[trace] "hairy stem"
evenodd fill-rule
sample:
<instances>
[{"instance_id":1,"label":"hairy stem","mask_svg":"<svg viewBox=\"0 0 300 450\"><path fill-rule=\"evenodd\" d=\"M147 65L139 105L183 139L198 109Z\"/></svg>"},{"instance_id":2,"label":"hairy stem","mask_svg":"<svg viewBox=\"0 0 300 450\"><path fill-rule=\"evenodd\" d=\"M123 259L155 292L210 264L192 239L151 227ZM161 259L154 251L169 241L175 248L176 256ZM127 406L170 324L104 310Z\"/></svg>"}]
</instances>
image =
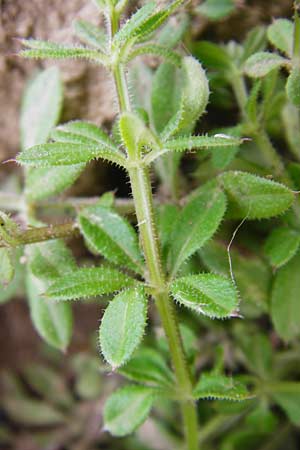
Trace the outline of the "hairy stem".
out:
<instances>
[{"instance_id":1,"label":"hairy stem","mask_svg":"<svg viewBox=\"0 0 300 450\"><path fill-rule=\"evenodd\" d=\"M15 242L15 246L26 245L55 239L64 238L75 237L80 235L79 230L73 222L69 223L62 224L31 228L17 233L12 236ZM5 246L5 243L0 242L0 247Z\"/></svg>"},{"instance_id":2,"label":"hairy stem","mask_svg":"<svg viewBox=\"0 0 300 450\"><path fill-rule=\"evenodd\" d=\"M145 256L147 271L146 277L153 289L153 295L168 342L172 361L177 381L178 389L180 396L181 411L183 420L187 450L198 450L197 412L195 403L192 398L192 384L191 375L188 368L179 329L176 313L173 302L169 297L165 274L162 268L160 251L157 231L154 219L153 197L148 169L143 166L141 160L141 165L129 168L129 174L141 241ZM120 112L130 111L131 107L124 69L120 64L117 64L113 70L113 75L118 96ZM112 13L112 36L116 31L114 17Z\"/></svg>"},{"instance_id":3,"label":"hairy stem","mask_svg":"<svg viewBox=\"0 0 300 450\"><path fill-rule=\"evenodd\" d=\"M173 302L169 297L164 273L162 269L158 238L156 227L154 220L153 201L150 181L147 169L143 168L132 168L129 172L138 223L147 266L147 278L153 289L155 301L168 342L173 365L177 380L178 388L181 399L181 408L185 432L187 448L190 450L198 450L197 417L196 407L192 398L192 383L190 374L187 365Z\"/></svg>"}]
</instances>

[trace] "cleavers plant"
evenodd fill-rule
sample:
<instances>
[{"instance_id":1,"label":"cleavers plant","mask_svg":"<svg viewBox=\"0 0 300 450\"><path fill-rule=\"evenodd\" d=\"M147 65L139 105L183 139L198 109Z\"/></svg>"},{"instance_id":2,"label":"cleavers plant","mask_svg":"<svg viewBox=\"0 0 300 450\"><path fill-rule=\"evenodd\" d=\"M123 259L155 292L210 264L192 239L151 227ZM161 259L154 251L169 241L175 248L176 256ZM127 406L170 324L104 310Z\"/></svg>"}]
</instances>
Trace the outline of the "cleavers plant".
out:
<instances>
[{"instance_id":1,"label":"cleavers plant","mask_svg":"<svg viewBox=\"0 0 300 450\"><path fill-rule=\"evenodd\" d=\"M201 434L198 430L198 400L210 398L236 401L247 400L261 393L257 387L251 389L241 380L225 375L219 362L210 372L203 372L196 380L197 369L190 366L183 343L176 303L211 319L240 319L239 296L231 266L221 273L211 264L213 272L199 273L189 264L200 249L209 253L209 248L204 246L217 231L224 217L243 220L263 219L282 214L291 207L297 218L299 209L289 176L270 144L266 132L257 126L257 104L261 85L255 85L247 99L242 73L231 62L232 80L243 117L243 127L226 132L222 130L212 135L194 135L193 131L198 120L205 112L209 99L209 86L206 73L198 60L174 50L184 31L184 25L177 35L168 36L168 32L157 34L157 30L181 7L182 1L176 0L165 7L159 7L153 2L147 2L120 26L120 19L127 1L95 0L96 6L106 18L107 31L81 20L75 23L75 34L89 46L70 46L30 39L22 41L24 48L19 54L28 58L83 58L105 67L113 80L118 104L118 113L111 136L92 122L74 121L57 126L62 100L62 87L58 68L53 67L42 72L29 85L23 101L21 122L22 150L16 160L24 167L25 184L24 193L15 207L26 224L25 230L7 215L2 212L0 233L2 278L7 285L15 277L5 294L17 283L18 268L15 262L24 248L26 267L26 283L32 320L40 335L51 345L64 350L70 341L72 329L72 313L69 300L112 295L101 322L99 334L101 353L111 368L135 383L119 389L107 400L104 411L104 428L116 436L128 435L144 422L156 400L161 396L178 403L181 411L186 450L200 449ZM69 206L75 219L59 225L47 225L38 219L38 207L73 184L92 159L102 159L118 166L127 172L134 201L124 205L109 192L92 203L70 201ZM181 155L187 151L196 151L233 159L244 139L250 137L261 145L271 168L283 184L239 170L231 170L219 174L189 194L182 202L178 202L177 170ZM278 45L279 50L287 51L287 57L259 53L247 59L244 53L240 59L247 75L264 76L270 70L283 65L292 69L287 84L288 95L294 104L299 106L298 94L293 93L295 83L299 83L299 42L296 35L293 52ZM154 55L164 59L154 75L150 100L143 103L128 82L131 61L141 55ZM168 343L173 374L158 348L139 347L146 331L148 310L152 299L155 305ZM81 234L92 254L101 254L105 262L98 266L79 267L62 239ZM292 230L277 228L269 240L265 249L278 267L288 260L288 256L273 255L271 242L288 237L295 248L289 251L292 257L300 244ZM151 169L166 184L174 204L158 206L154 200L151 182ZM136 215L136 228L122 214L127 208ZM279 37L274 27L291 27L282 22L272 25L271 41ZM296 12L295 34L299 33L299 19ZM207 46L197 47L198 54L205 53Z\"/></svg>"}]
</instances>

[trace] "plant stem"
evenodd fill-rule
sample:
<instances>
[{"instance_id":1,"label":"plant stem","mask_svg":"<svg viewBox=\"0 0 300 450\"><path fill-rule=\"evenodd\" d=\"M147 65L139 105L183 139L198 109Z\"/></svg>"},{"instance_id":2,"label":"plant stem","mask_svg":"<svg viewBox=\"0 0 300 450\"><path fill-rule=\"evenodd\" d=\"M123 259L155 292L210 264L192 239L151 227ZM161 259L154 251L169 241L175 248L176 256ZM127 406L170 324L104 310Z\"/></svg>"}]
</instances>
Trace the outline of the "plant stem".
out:
<instances>
[{"instance_id":1,"label":"plant stem","mask_svg":"<svg viewBox=\"0 0 300 450\"><path fill-rule=\"evenodd\" d=\"M184 425L186 441L188 450L198 450L198 445L197 416L196 407L192 398L192 383L190 374L187 365L177 320L175 309L172 301L169 297L164 273L162 269L159 245L156 227L154 220L153 201L151 186L148 170L144 168L140 167L130 169L129 173L138 223L148 271L147 278L153 289L155 300L161 320L168 342L173 365L177 380L178 387L181 400L181 408Z\"/></svg>"},{"instance_id":2,"label":"plant stem","mask_svg":"<svg viewBox=\"0 0 300 450\"><path fill-rule=\"evenodd\" d=\"M244 78L237 70L232 73L232 76L230 82L237 102L239 107L240 112L244 120L247 116L245 109L248 98L248 96Z\"/></svg>"},{"instance_id":3,"label":"plant stem","mask_svg":"<svg viewBox=\"0 0 300 450\"><path fill-rule=\"evenodd\" d=\"M294 26L293 47L293 58L299 65L300 63L300 16L299 18L300 10L300 2L296 0L294 4L295 13L294 16Z\"/></svg>"},{"instance_id":4,"label":"plant stem","mask_svg":"<svg viewBox=\"0 0 300 450\"><path fill-rule=\"evenodd\" d=\"M41 227L30 228L18 233L12 237L17 241L15 246L26 245L55 239L73 237L79 236L79 230L73 222L69 223L62 224L45 226ZM0 247L2 246L0 242Z\"/></svg>"},{"instance_id":5,"label":"plant stem","mask_svg":"<svg viewBox=\"0 0 300 450\"><path fill-rule=\"evenodd\" d=\"M198 436L197 413L195 402L192 398L192 384L191 375L187 364L173 301L169 297L165 274L162 267L158 236L154 218L153 197L148 169L142 166L142 160L141 164L129 169L129 174L132 192L142 245L145 256L147 271L146 277L148 281L153 289L153 294L169 346L172 361L177 381L180 399L182 419L183 418L186 446L187 450L198 450ZM124 69L121 64L116 64L112 71L118 97L120 112L130 111L131 107ZM116 28L113 10L111 16L111 24L112 36L116 33Z\"/></svg>"}]
</instances>

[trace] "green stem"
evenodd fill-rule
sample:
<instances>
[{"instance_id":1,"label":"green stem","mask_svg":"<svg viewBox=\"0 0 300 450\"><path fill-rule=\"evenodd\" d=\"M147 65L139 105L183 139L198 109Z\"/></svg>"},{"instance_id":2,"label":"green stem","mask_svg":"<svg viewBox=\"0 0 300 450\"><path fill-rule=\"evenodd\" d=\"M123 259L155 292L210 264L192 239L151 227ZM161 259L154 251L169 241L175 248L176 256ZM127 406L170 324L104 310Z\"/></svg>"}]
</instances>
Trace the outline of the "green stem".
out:
<instances>
[{"instance_id":1,"label":"green stem","mask_svg":"<svg viewBox=\"0 0 300 450\"><path fill-rule=\"evenodd\" d=\"M235 71L232 74L230 81L235 97L239 107L240 112L244 120L247 116L245 109L248 98L248 95L244 78L239 72Z\"/></svg>"},{"instance_id":2,"label":"green stem","mask_svg":"<svg viewBox=\"0 0 300 450\"><path fill-rule=\"evenodd\" d=\"M153 294L156 304L169 346L172 361L177 381L184 427L187 450L198 450L198 437L197 412L195 403L192 397L192 390L193 388L191 376L186 360L176 314L173 302L169 297L165 274L162 268L159 244L158 235L154 218L153 197L148 169L144 167L142 161L140 161L141 165L129 168L129 174L132 192L142 245L145 256L147 271L146 277L153 289ZM120 112L130 111L131 107L124 69L121 64L116 64L112 71L118 96ZM114 10L111 14L112 32L113 36L117 30Z\"/></svg>"},{"instance_id":3,"label":"green stem","mask_svg":"<svg viewBox=\"0 0 300 450\"><path fill-rule=\"evenodd\" d=\"M168 291L164 273L162 269L158 238L156 227L154 220L153 199L148 169L141 167L130 168L129 173L140 234L148 271L147 278L153 289L153 293L161 320L168 342L173 365L177 381L179 393L181 400L181 409L184 425L187 448L189 450L198 450L198 433L196 405L192 399L192 383L185 356L174 305L168 295Z\"/></svg>"},{"instance_id":4,"label":"green stem","mask_svg":"<svg viewBox=\"0 0 300 450\"><path fill-rule=\"evenodd\" d=\"M299 15L300 9L300 3L299 1L295 1L294 6L295 11L294 18L294 26L293 47L293 58L299 65L300 63L300 19Z\"/></svg>"}]
</instances>

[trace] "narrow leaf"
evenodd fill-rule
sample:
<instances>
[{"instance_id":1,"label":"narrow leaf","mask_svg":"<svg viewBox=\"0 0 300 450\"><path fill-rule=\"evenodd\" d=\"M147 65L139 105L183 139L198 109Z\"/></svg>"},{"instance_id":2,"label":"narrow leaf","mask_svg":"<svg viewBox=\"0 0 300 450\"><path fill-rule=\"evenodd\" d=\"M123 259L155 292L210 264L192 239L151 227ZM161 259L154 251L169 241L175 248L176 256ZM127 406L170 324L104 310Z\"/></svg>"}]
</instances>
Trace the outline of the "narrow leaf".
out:
<instances>
[{"instance_id":1,"label":"narrow leaf","mask_svg":"<svg viewBox=\"0 0 300 450\"><path fill-rule=\"evenodd\" d=\"M287 96L291 103L298 107L299 109L300 105L300 68L298 67L294 67L291 72L289 76L287 81L286 88Z\"/></svg>"},{"instance_id":2,"label":"narrow leaf","mask_svg":"<svg viewBox=\"0 0 300 450\"><path fill-rule=\"evenodd\" d=\"M125 364L130 358L132 354L141 341L145 330L147 309L147 300L143 288L139 287L124 291L117 295L109 304L102 319L99 335L101 350L106 361L112 366L113 370Z\"/></svg>"},{"instance_id":3,"label":"narrow leaf","mask_svg":"<svg viewBox=\"0 0 300 450\"><path fill-rule=\"evenodd\" d=\"M130 224L123 218L111 209L103 206L95 206L84 209L79 216L79 224L82 233L89 246L97 252L102 254L110 261L122 266L126 266L131 269L139 273L143 273L143 261L140 250L136 233Z\"/></svg>"},{"instance_id":4,"label":"narrow leaf","mask_svg":"<svg viewBox=\"0 0 300 450\"><path fill-rule=\"evenodd\" d=\"M287 55L287 56L292 57L293 51L293 28L294 28L293 24L290 20L281 18L276 20L268 27L267 32L267 36L270 42L279 50Z\"/></svg>"},{"instance_id":5,"label":"narrow leaf","mask_svg":"<svg viewBox=\"0 0 300 450\"><path fill-rule=\"evenodd\" d=\"M85 168L85 164L75 164L77 165L72 165L60 167L40 168L28 168L26 175L26 180L25 195L28 200L33 201L42 200L58 194L60 193L69 187L74 183Z\"/></svg>"},{"instance_id":6,"label":"narrow leaf","mask_svg":"<svg viewBox=\"0 0 300 450\"><path fill-rule=\"evenodd\" d=\"M229 211L230 217L238 218L259 219L272 217L280 214L287 210L292 204L294 200L293 192L285 186L279 183L266 179L245 172L233 171L224 173L220 176L224 189L229 201Z\"/></svg>"},{"instance_id":7,"label":"narrow leaf","mask_svg":"<svg viewBox=\"0 0 300 450\"><path fill-rule=\"evenodd\" d=\"M126 59L129 61L133 59L138 56L147 54L150 55L155 55L163 58L163 59L168 61L176 66L180 66L181 62L181 56L173 51L154 43L149 43L145 44L140 44L139 46L135 46Z\"/></svg>"},{"instance_id":8,"label":"narrow leaf","mask_svg":"<svg viewBox=\"0 0 300 450\"><path fill-rule=\"evenodd\" d=\"M52 67L39 73L29 84L23 96L20 122L21 140L21 145L23 150L35 145L44 143L48 138L51 130L56 124L59 118L61 111L63 99L63 88L59 69L56 67Z\"/></svg>"},{"instance_id":9,"label":"narrow leaf","mask_svg":"<svg viewBox=\"0 0 300 450\"><path fill-rule=\"evenodd\" d=\"M221 319L230 317L236 315L237 309L238 311L239 301L237 291L233 283L228 279L220 275L208 274L200 274L196 275L192 275L176 279L171 285L171 293L177 301L187 307L211 318L216 318Z\"/></svg>"},{"instance_id":10,"label":"narrow leaf","mask_svg":"<svg viewBox=\"0 0 300 450\"><path fill-rule=\"evenodd\" d=\"M48 299L65 300L72 300L112 293L126 287L132 286L135 282L133 279L114 269L103 266L99 267L81 268L70 272L64 276L56 279L50 286L45 295Z\"/></svg>"},{"instance_id":11,"label":"narrow leaf","mask_svg":"<svg viewBox=\"0 0 300 450\"><path fill-rule=\"evenodd\" d=\"M226 209L226 198L223 192L216 186L203 192L185 206L178 216L170 241L172 244L170 250L168 259L171 276L175 275L183 263L196 251L204 245L207 240L211 238L220 224Z\"/></svg>"},{"instance_id":12,"label":"narrow leaf","mask_svg":"<svg viewBox=\"0 0 300 450\"><path fill-rule=\"evenodd\" d=\"M65 350L71 338L73 323L72 311L70 305L56 303L41 297L47 288L51 279L69 272L76 265L70 252L62 241L56 240L50 242L35 244L30 246L27 250L28 264L28 268L26 281L31 317L34 325L41 337L49 344L61 350Z\"/></svg>"},{"instance_id":13,"label":"narrow leaf","mask_svg":"<svg viewBox=\"0 0 300 450\"><path fill-rule=\"evenodd\" d=\"M300 335L300 324L299 320L300 314L300 304L299 300L300 282L299 272L300 256L299 251L285 266L279 269L276 275L272 291L271 304L271 316L276 331L280 337L286 341L290 341Z\"/></svg>"},{"instance_id":14,"label":"narrow leaf","mask_svg":"<svg viewBox=\"0 0 300 450\"><path fill-rule=\"evenodd\" d=\"M92 46L100 50L105 54L107 50L108 41L107 36L104 30L96 26L91 23L81 19L74 22L74 27L75 33L81 40L87 44Z\"/></svg>"},{"instance_id":15,"label":"narrow leaf","mask_svg":"<svg viewBox=\"0 0 300 450\"><path fill-rule=\"evenodd\" d=\"M143 24L151 15L154 11L156 6L155 2L147 2L142 8L138 9L136 13L130 17L130 18L121 28L115 35L113 41L113 46L118 47L122 46L131 39L138 35L140 28Z\"/></svg>"},{"instance_id":16,"label":"narrow leaf","mask_svg":"<svg viewBox=\"0 0 300 450\"><path fill-rule=\"evenodd\" d=\"M234 11L236 7L234 0L206 0L202 3L196 9L196 11L211 20L219 20L224 18Z\"/></svg>"},{"instance_id":17,"label":"narrow leaf","mask_svg":"<svg viewBox=\"0 0 300 450\"><path fill-rule=\"evenodd\" d=\"M252 397L249 393L245 385L235 380L231 377L227 377L223 375L208 373L203 373L200 378L194 390L194 397L197 399L214 399L221 400L240 401L248 399Z\"/></svg>"},{"instance_id":18,"label":"narrow leaf","mask_svg":"<svg viewBox=\"0 0 300 450\"><path fill-rule=\"evenodd\" d=\"M248 76L256 78L263 77L273 70L289 64L289 60L286 59L274 53L264 52L258 52L248 58L245 63L244 67L244 71Z\"/></svg>"},{"instance_id":19,"label":"narrow leaf","mask_svg":"<svg viewBox=\"0 0 300 450\"><path fill-rule=\"evenodd\" d=\"M14 276L14 267L11 250L6 248L0 248L0 284L5 287L11 282Z\"/></svg>"},{"instance_id":20,"label":"narrow leaf","mask_svg":"<svg viewBox=\"0 0 300 450\"><path fill-rule=\"evenodd\" d=\"M26 282L31 318L34 326L41 337L50 345L61 350L65 350L71 338L73 324L72 311L70 305L65 303L57 303L41 297L44 292L46 287L44 282L35 277L28 271Z\"/></svg>"},{"instance_id":21,"label":"narrow leaf","mask_svg":"<svg viewBox=\"0 0 300 450\"><path fill-rule=\"evenodd\" d=\"M23 39L21 41L24 46L30 49L21 50L18 55L28 58L41 59L50 58L55 59L76 58L82 58L86 59L105 65L109 63L107 56L97 50L90 49L85 47L79 47L63 45L51 42L31 39L27 40Z\"/></svg>"},{"instance_id":22,"label":"narrow leaf","mask_svg":"<svg viewBox=\"0 0 300 450\"><path fill-rule=\"evenodd\" d=\"M154 398L153 391L149 388L138 386L127 386L129 387L122 388L113 393L106 402L104 409L104 425L105 429L115 436L124 436L132 432L140 426L147 418L151 410Z\"/></svg>"},{"instance_id":23,"label":"narrow leaf","mask_svg":"<svg viewBox=\"0 0 300 450\"><path fill-rule=\"evenodd\" d=\"M276 267L280 267L287 263L296 253L299 247L300 243L300 233L286 227L281 227L273 230L266 240L265 247L265 252L271 264Z\"/></svg>"},{"instance_id":24,"label":"narrow leaf","mask_svg":"<svg viewBox=\"0 0 300 450\"><path fill-rule=\"evenodd\" d=\"M29 166L40 167L67 166L86 163L94 159L99 158L109 161L121 166L125 166L125 157L119 152L111 150L108 146L90 145L56 142L53 143L37 145L27 149L18 155L17 159L21 164Z\"/></svg>"},{"instance_id":25,"label":"narrow leaf","mask_svg":"<svg viewBox=\"0 0 300 450\"><path fill-rule=\"evenodd\" d=\"M173 386L174 378L170 369L167 365L162 355L156 350L152 348L144 347L137 351L127 364L119 369L119 372L130 380L150 386L157 387L168 387Z\"/></svg>"},{"instance_id":26,"label":"narrow leaf","mask_svg":"<svg viewBox=\"0 0 300 450\"><path fill-rule=\"evenodd\" d=\"M300 424L300 383L294 382L282 382L271 385L272 396L276 403L278 403L282 409L283 409L290 420L294 425L299 426Z\"/></svg>"},{"instance_id":27,"label":"narrow leaf","mask_svg":"<svg viewBox=\"0 0 300 450\"><path fill-rule=\"evenodd\" d=\"M91 122L83 121L75 121L67 122L54 129L51 134L51 138L57 141L62 142L70 143L97 144L102 145L109 148L114 151L118 151L118 148L114 144L108 135L100 128L95 124Z\"/></svg>"}]
</instances>

